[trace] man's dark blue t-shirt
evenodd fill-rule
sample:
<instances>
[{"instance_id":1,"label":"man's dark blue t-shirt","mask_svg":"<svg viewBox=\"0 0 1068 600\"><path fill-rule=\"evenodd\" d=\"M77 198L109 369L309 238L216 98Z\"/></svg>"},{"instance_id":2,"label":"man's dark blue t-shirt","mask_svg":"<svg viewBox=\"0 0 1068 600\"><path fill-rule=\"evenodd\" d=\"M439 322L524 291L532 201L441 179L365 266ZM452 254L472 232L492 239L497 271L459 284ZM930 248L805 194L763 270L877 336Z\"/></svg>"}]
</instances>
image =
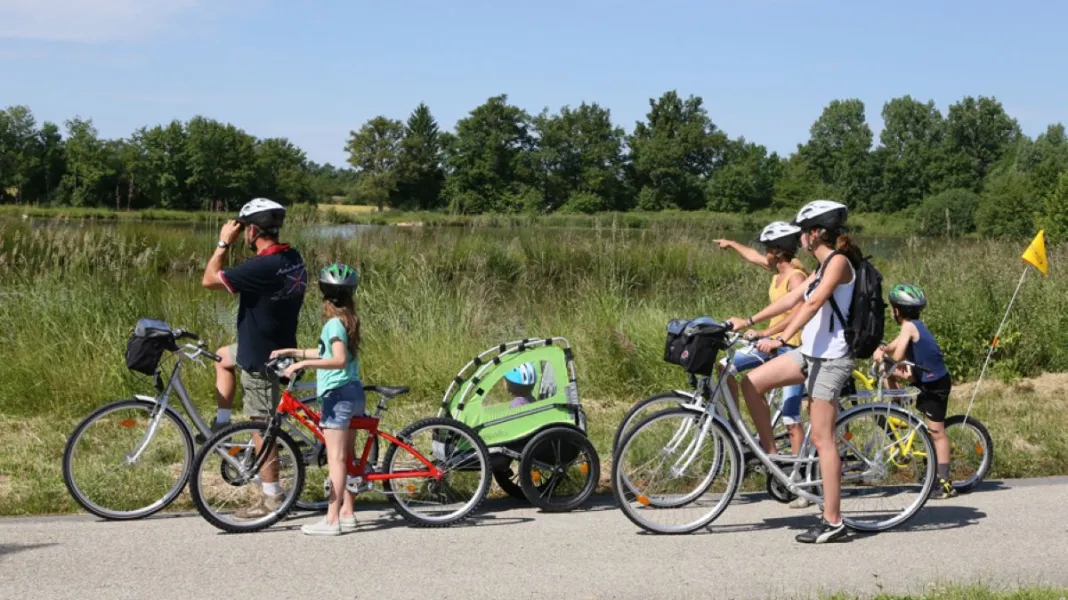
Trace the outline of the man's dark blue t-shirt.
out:
<instances>
[{"instance_id":1,"label":"man's dark blue t-shirt","mask_svg":"<svg viewBox=\"0 0 1068 600\"><path fill-rule=\"evenodd\" d=\"M243 370L260 374L272 351L283 348L293 348L297 346L296 332L307 285L306 271L301 255L287 245L279 244L267 249L243 263L222 271L221 279L230 291L239 295L239 308L237 321L238 337L238 356L234 359Z\"/></svg>"}]
</instances>

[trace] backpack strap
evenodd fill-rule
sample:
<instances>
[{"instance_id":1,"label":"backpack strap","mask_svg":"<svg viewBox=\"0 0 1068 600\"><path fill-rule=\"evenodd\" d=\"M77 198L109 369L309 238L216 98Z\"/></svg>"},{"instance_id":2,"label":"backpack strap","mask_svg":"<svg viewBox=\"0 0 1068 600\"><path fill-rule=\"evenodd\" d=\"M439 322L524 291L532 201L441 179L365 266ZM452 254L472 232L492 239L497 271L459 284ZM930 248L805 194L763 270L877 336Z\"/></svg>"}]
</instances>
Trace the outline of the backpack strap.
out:
<instances>
[{"instance_id":1,"label":"backpack strap","mask_svg":"<svg viewBox=\"0 0 1068 600\"><path fill-rule=\"evenodd\" d=\"M837 317L842 324L842 328L844 329L848 326L845 317L836 302L832 293L829 299L833 314L829 324L829 333L834 333L834 317ZM838 250L834 250L820 266L820 279L822 279L823 273L826 266L835 255L844 254Z\"/></svg>"}]
</instances>

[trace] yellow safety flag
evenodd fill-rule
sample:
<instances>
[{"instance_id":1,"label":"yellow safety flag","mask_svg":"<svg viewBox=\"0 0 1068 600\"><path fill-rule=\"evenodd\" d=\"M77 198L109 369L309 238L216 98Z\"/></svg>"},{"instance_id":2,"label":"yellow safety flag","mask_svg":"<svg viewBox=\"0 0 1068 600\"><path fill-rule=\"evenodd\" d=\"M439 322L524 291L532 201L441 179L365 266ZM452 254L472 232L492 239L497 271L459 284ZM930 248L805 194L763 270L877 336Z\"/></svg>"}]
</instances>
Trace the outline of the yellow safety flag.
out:
<instances>
[{"instance_id":1,"label":"yellow safety flag","mask_svg":"<svg viewBox=\"0 0 1068 600\"><path fill-rule=\"evenodd\" d=\"M1040 230L1037 235L1022 255L1022 259L1034 267L1044 275L1048 275L1048 265L1045 247L1044 236L1044 230Z\"/></svg>"}]
</instances>

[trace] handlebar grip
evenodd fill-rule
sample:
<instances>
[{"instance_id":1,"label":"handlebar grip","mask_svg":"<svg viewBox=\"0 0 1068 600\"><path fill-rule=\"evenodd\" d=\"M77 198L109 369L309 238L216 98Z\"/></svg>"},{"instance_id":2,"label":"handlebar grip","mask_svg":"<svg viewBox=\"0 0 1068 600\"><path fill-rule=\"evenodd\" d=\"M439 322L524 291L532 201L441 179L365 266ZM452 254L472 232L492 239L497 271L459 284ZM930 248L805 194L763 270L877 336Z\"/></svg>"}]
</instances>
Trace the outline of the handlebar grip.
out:
<instances>
[{"instance_id":1,"label":"handlebar grip","mask_svg":"<svg viewBox=\"0 0 1068 600\"><path fill-rule=\"evenodd\" d=\"M213 361L217 363L222 361L222 358L220 356L209 351L203 350L202 354L207 357Z\"/></svg>"}]
</instances>

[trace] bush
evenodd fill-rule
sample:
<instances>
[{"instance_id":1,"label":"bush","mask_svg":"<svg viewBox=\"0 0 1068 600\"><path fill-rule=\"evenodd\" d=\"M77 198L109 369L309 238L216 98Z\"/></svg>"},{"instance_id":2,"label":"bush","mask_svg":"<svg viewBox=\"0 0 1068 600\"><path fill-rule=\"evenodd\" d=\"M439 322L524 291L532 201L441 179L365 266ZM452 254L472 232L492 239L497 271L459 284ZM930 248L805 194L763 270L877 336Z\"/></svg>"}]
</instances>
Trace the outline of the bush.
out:
<instances>
[{"instance_id":1,"label":"bush","mask_svg":"<svg viewBox=\"0 0 1068 600\"><path fill-rule=\"evenodd\" d=\"M607 210L610 204L603 197L590 193L578 192L571 195L568 200L560 209L561 212L576 212L580 213L591 214Z\"/></svg>"},{"instance_id":2,"label":"bush","mask_svg":"<svg viewBox=\"0 0 1068 600\"><path fill-rule=\"evenodd\" d=\"M1042 220L1043 225L1049 238L1052 243L1062 243L1068 236L1068 172L1060 174L1055 190L1045 198L1045 213Z\"/></svg>"},{"instance_id":3,"label":"bush","mask_svg":"<svg viewBox=\"0 0 1068 600\"><path fill-rule=\"evenodd\" d=\"M980 197L970 190L958 188L947 190L936 195L925 198L916 210L916 219L919 224L919 232L925 236L960 235L974 232L976 227L975 220L975 213L980 201Z\"/></svg>"},{"instance_id":4,"label":"bush","mask_svg":"<svg viewBox=\"0 0 1068 600\"><path fill-rule=\"evenodd\" d=\"M993 175L986 184L976 214L976 224L979 232L986 236L999 237L1028 237L1034 234L1035 218L1038 212L1038 204L1029 178L1026 174L1012 169Z\"/></svg>"}]
</instances>

